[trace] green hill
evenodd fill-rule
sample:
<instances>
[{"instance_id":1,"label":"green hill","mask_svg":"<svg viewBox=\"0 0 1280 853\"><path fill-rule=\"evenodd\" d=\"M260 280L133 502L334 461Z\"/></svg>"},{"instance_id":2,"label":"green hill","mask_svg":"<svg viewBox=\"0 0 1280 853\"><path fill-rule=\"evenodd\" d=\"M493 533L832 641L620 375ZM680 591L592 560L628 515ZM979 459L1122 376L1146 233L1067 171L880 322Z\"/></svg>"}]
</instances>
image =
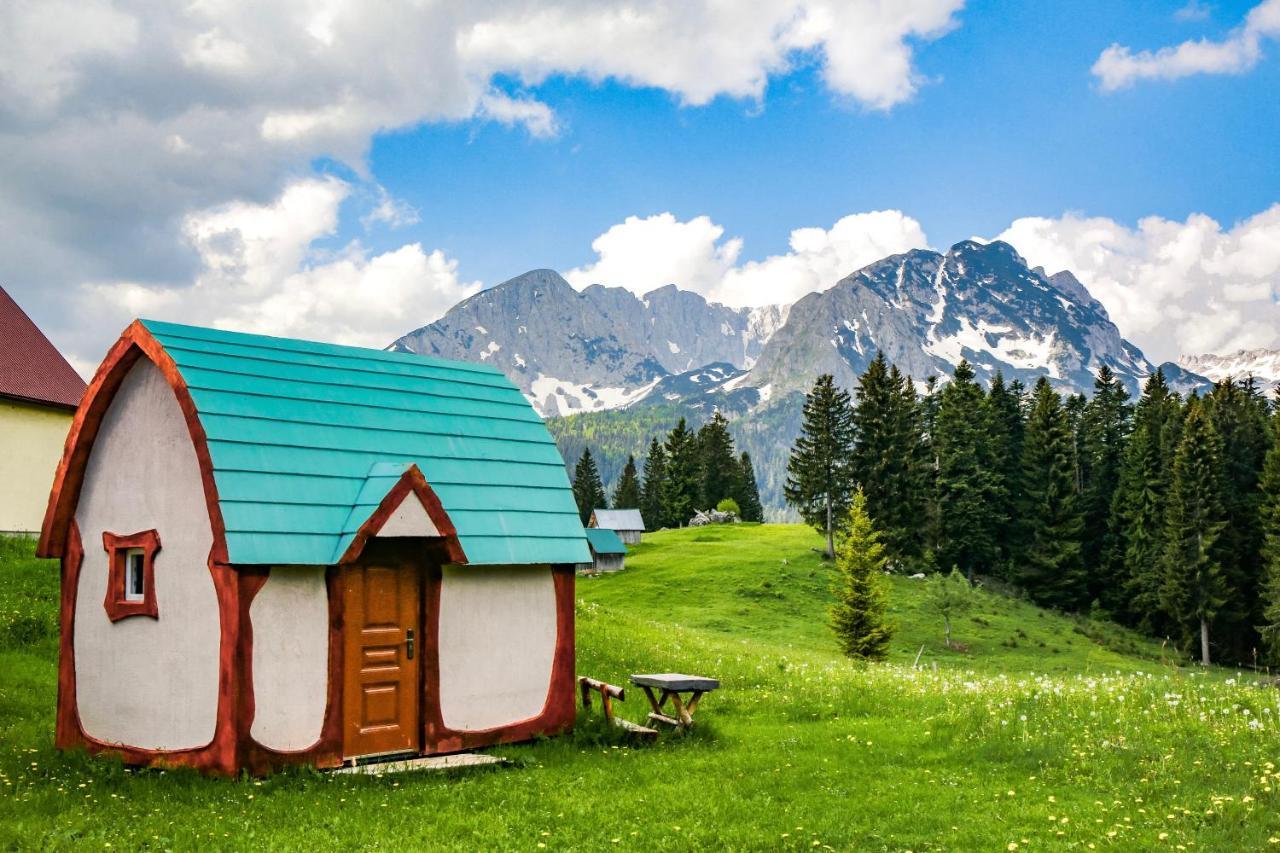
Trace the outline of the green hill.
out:
<instances>
[{"instance_id":1,"label":"green hill","mask_svg":"<svg viewBox=\"0 0 1280 853\"><path fill-rule=\"evenodd\" d=\"M631 571L585 579L579 584L580 598L618 614L644 614L670 625L754 643L762 653L786 652L837 658L827 620L829 568L816 551L822 544L820 537L804 525L742 525L666 530L647 535L626 559ZM896 575L888 578L892 619L898 627L890 660L910 665L920 653L920 664L1010 673L1134 672L1165 668L1175 655L1140 635L1110 623L1055 614L1009 596L978 590L974 609L953 625L953 640L968 647L965 653L944 649L942 620L926 611L924 582Z\"/></svg>"},{"instance_id":2,"label":"green hill","mask_svg":"<svg viewBox=\"0 0 1280 853\"><path fill-rule=\"evenodd\" d=\"M894 578L891 595L900 629L890 664L860 665L836 656L824 622L827 570L812 551L819 538L799 526L742 526L655 533L633 552L624 573L579 582L578 671L621 684L632 671L681 670L718 676L724 687L704 699L693 734L634 747L587 713L572 736L501 749L515 766L466 774L357 778L300 771L260 780L218 781L183 772L124 772L117 764L53 751L55 566L30 558L30 544L0 543L0 848L235 848L310 849L344 847L558 850L683 848L924 850L1135 849L1246 850L1280 844L1279 695L1273 687L1234 672L1183 670L1162 662L1159 647L1107 626L1067 619L991 593L954 631L969 653L940 651L940 626L921 613L921 582ZM629 695L620 713L643 720L643 697ZM919 669L910 665L921 645L926 646Z\"/></svg>"}]
</instances>

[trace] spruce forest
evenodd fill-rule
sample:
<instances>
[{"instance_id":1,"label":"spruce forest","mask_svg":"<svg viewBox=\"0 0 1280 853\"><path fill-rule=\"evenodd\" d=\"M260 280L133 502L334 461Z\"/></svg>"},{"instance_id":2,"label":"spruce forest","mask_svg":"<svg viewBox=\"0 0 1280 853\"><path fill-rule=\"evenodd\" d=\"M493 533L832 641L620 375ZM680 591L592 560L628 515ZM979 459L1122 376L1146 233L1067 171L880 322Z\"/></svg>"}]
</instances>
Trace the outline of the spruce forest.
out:
<instances>
[{"instance_id":1,"label":"spruce forest","mask_svg":"<svg viewBox=\"0 0 1280 853\"><path fill-rule=\"evenodd\" d=\"M763 511L751 458L747 452L737 453L725 416L717 412L697 430L690 429L683 417L664 437L651 437L641 473L633 456L629 456L609 501L596 463L589 447L584 449L574 468L572 487L580 515L585 523L595 508L639 508L648 530L685 526L697 511L717 508L722 502L732 501L741 520L763 522Z\"/></svg>"},{"instance_id":2,"label":"spruce forest","mask_svg":"<svg viewBox=\"0 0 1280 853\"><path fill-rule=\"evenodd\" d=\"M1098 370L1093 396L1058 394L1043 376L1031 389L997 375L984 391L965 361L946 384L927 383L923 392L880 354L860 377L853 396L834 387L830 376L820 377L806 398L803 430L789 458L787 502L831 542L841 539L839 525L860 488L894 572L958 572L1022 590L1035 603L1066 612L1104 614L1173 645L1201 661L1253 665L1280 662L1280 424L1276 411L1251 379L1220 381L1208 394L1181 399L1159 371L1149 376L1136 402L1107 366Z\"/></svg>"}]
</instances>

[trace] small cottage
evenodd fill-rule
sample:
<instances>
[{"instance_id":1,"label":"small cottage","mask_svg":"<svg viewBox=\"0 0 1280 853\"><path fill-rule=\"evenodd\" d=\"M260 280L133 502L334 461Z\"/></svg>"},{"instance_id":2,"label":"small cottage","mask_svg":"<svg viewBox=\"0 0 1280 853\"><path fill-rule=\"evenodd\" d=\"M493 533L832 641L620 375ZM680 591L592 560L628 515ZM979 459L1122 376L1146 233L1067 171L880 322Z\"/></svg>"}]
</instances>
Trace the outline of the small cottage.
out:
<instances>
[{"instance_id":1,"label":"small cottage","mask_svg":"<svg viewBox=\"0 0 1280 853\"><path fill-rule=\"evenodd\" d=\"M0 533L34 534L40 530L49 490L72 419L85 388L85 382L15 301L0 287Z\"/></svg>"},{"instance_id":2,"label":"small cottage","mask_svg":"<svg viewBox=\"0 0 1280 853\"><path fill-rule=\"evenodd\" d=\"M38 553L61 559L61 640L56 745L118 755L131 764L187 765L212 773L264 772L290 763L328 767L377 756L445 753L566 731L574 720L574 566L590 557L561 456L541 419L507 377L485 365L139 320L126 329L97 372L74 419L47 508Z\"/></svg>"},{"instance_id":3,"label":"small cottage","mask_svg":"<svg viewBox=\"0 0 1280 853\"><path fill-rule=\"evenodd\" d=\"M597 509L592 512L588 525L593 528L613 530L619 537L624 544L631 545L640 544L645 525L639 509Z\"/></svg>"},{"instance_id":4,"label":"small cottage","mask_svg":"<svg viewBox=\"0 0 1280 853\"><path fill-rule=\"evenodd\" d=\"M619 536L612 530L600 528L586 528L585 531L590 548L592 560L588 570L592 572L615 572L623 569L626 548Z\"/></svg>"}]
</instances>

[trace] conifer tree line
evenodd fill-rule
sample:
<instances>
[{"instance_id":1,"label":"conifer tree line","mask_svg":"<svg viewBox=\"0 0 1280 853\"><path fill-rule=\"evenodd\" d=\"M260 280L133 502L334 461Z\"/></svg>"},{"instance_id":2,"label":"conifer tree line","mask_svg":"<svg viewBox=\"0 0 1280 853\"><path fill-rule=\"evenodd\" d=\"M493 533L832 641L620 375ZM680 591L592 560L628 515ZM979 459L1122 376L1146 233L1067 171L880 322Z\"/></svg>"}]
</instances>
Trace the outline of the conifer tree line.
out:
<instances>
[{"instance_id":1,"label":"conifer tree line","mask_svg":"<svg viewBox=\"0 0 1280 853\"><path fill-rule=\"evenodd\" d=\"M737 453L724 416L718 410L700 429L691 430L683 418L665 437L652 437L641 467L631 455L615 487L611 502L607 500L599 471L588 447L575 465L572 487L579 512L584 525L595 508L639 508L648 530L686 525L697 510L711 509L727 497L737 503L744 521L763 521L763 512L752 462L747 452Z\"/></svg>"},{"instance_id":2,"label":"conifer tree line","mask_svg":"<svg viewBox=\"0 0 1280 853\"><path fill-rule=\"evenodd\" d=\"M837 387L830 375L819 378L806 398L803 427L788 461L787 502L826 537L828 555L833 555L855 493L859 488L894 570L960 572L971 580L978 574L1016 585L1038 604L1066 611L1097 611L1154 636L1168 639L1201 661L1280 664L1280 417L1253 380L1223 379L1204 395L1181 396L1170 388L1161 370L1148 377L1136 402L1108 366L1098 368L1092 396L1058 393L1043 376L1030 389L997 373L986 390L963 360L947 383L925 382L922 389L879 354L860 377L852 395Z\"/></svg>"}]
</instances>

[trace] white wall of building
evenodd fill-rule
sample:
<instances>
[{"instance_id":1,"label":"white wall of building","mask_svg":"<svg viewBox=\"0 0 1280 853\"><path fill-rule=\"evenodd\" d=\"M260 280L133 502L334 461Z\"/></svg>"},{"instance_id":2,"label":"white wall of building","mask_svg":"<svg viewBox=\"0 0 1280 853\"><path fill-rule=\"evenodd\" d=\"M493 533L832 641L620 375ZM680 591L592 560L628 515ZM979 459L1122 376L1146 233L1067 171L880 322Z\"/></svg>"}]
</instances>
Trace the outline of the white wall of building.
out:
<instances>
[{"instance_id":1,"label":"white wall of building","mask_svg":"<svg viewBox=\"0 0 1280 853\"><path fill-rule=\"evenodd\" d=\"M75 516L82 536L84 555L76 597L74 647L78 707L82 727L90 737L106 742L157 750L194 748L208 744L214 736L218 698L220 630L219 606L208 565L212 536L197 459L176 397L156 366L141 358L126 376L106 414L92 450ZM157 529L162 546L156 557L154 575L159 618L131 617L112 624L103 609L109 568L101 533L129 534Z\"/></svg>"},{"instance_id":2,"label":"white wall of building","mask_svg":"<svg viewBox=\"0 0 1280 853\"><path fill-rule=\"evenodd\" d=\"M552 570L546 566L497 567L444 567L439 619L440 701L444 724L454 730L475 731L498 727L534 717L542 711L548 695L557 635L556 603Z\"/></svg>"},{"instance_id":3,"label":"white wall of building","mask_svg":"<svg viewBox=\"0 0 1280 853\"><path fill-rule=\"evenodd\" d=\"M438 537L440 533L416 494L411 493L405 496L377 533L378 537Z\"/></svg>"},{"instance_id":4,"label":"white wall of building","mask_svg":"<svg viewBox=\"0 0 1280 853\"><path fill-rule=\"evenodd\" d=\"M266 583L254 598L250 610L253 636L252 665L255 705L251 736L263 746L282 751L298 751L313 746L320 738L328 696L329 606L324 567L273 567Z\"/></svg>"}]
</instances>

